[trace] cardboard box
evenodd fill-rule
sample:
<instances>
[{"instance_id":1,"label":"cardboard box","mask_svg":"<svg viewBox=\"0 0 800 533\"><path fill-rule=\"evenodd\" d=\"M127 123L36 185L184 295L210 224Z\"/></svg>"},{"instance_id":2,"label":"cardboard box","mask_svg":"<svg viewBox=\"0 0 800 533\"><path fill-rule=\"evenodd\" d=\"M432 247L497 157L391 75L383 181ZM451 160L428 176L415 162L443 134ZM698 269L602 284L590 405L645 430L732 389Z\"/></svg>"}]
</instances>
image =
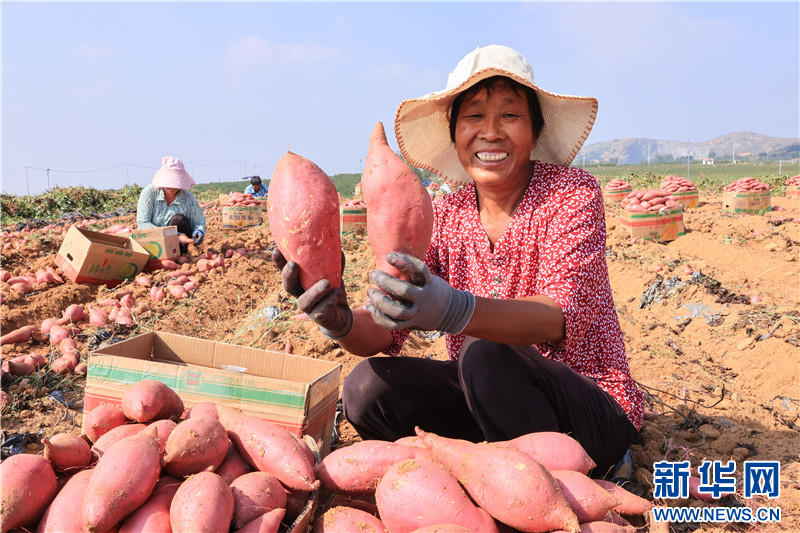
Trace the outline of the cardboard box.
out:
<instances>
[{"instance_id":1,"label":"cardboard box","mask_svg":"<svg viewBox=\"0 0 800 533\"><path fill-rule=\"evenodd\" d=\"M793 186L787 186L786 189L786 196L787 198L791 198L800 199L800 186L795 185Z\"/></svg>"},{"instance_id":2,"label":"cardboard box","mask_svg":"<svg viewBox=\"0 0 800 533\"><path fill-rule=\"evenodd\" d=\"M239 409L246 414L271 421L298 436L308 435L316 441L322 454L326 455L330 450L336 407L338 401L341 365L333 362L160 332L150 332L98 349L90 354L85 391L84 414L101 404L120 405L122 396L134 383L146 379L153 379L165 383L178 393L187 408L204 401L216 402Z\"/></svg>"},{"instance_id":3,"label":"cardboard box","mask_svg":"<svg viewBox=\"0 0 800 533\"><path fill-rule=\"evenodd\" d=\"M113 287L141 272L150 255L144 247L134 240L124 236L101 233L71 226L67 232L55 258L55 264L73 281L77 283L103 284L109 287Z\"/></svg>"},{"instance_id":4,"label":"cardboard box","mask_svg":"<svg viewBox=\"0 0 800 533\"><path fill-rule=\"evenodd\" d=\"M142 271L150 271L162 268L159 260L168 259L173 260L180 256L180 243L176 226L168 226L160 228L138 229L132 233L124 234L120 234L133 239L144 247L150 255L148 260L144 266Z\"/></svg>"},{"instance_id":5,"label":"cardboard box","mask_svg":"<svg viewBox=\"0 0 800 533\"><path fill-rule=\"evenodd\" d=\"M340 207L340 229L341 233L347 233L354 232L362 235L366 233L367 221L367 208L347 207Z\"/></svg>"},{"instance_id":6,"label":"cardboard box","mask_svg":"<svg viewBox=\"0 0 800 533\"><path fill-rule=\"evenodd\" d=\"M603 198L613 203L617 203L624 199L631 191L632 193L632 188L628 188L619 190L603 190Z\"/></svg>"},{"instance_id":7,"label":"cardboard box","mask_svg":"<svg viewBox=\"0 0 800 533\"><path fill-rule=\"evenodd\" d=\"M771 208L770 191L756 191L744 192L730 191L728 192L723 192L722 202L723 206L723 210L735 213L760 214L770 211Z\"/></svg>"},{"instance_id":8,"label":"cardboard box","mask_svg":"<svg viewBox=\"0 0 800 533\"><path fill-rule=\"evenodd\" d=\"M244 229L253 227L259 224L262 218L261 213L261 208L258 206L224 206L222 209L222 229Z\"/></svg>"},{"instance_id":9,"label":"cardboard box","mask_svg":"<svg viewBox=\"0 0 800 533\"><path fill-rule=\"evenodd\" d=\"M686 233L683 218L683 207L677 207L650 212L629 212L623 210L620 216L621 226L628 232L631 237L644 238L659 241L670 241Z\"/></svg>"},{"instance_id":10,"label":"cardboard box","mask_svg":"<svg viewBox=\"0 0 800 533\"><path fill-rule=\"evenodd\" d=\"M683 206L684 209L697 207L699 203L699 191L687 191L671 193L676 197L676 201Z\"/></svg>"}]
</instances>

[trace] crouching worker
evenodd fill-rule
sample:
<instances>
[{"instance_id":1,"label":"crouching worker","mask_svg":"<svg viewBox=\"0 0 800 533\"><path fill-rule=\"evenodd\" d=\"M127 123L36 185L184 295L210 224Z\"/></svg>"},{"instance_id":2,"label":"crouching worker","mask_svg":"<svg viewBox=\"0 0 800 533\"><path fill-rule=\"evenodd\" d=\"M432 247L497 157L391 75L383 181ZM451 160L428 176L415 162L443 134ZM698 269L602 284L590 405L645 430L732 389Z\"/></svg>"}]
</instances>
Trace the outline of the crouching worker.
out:
<instances>
[{"instance_id":1,"label":"crouching worker","mask_svg":"<svg viewBox=\"0 0 800 533\"><path fill-rule=\"evenodd\" d=\"M298 307L344 349L365 358L347 376L342 389L343 413L362 439L394 440L414 434L414 426L443 436L476 442L509 440L525 434L547 431L566 433L578 441L597 464L594 476L605 476L624 456L643 423L644 400L630 373L621 329L614 305L605 256L606 232L602 192L595 178L582 169L569 166L592 128L597 110L595 98L558 95L535 86L532 68L524 57L508 47L492 45L470 52L455 68L444 90L400 103L394 123L398 144L406 161L463 187L434 201L433 236L424 261L397 251L387 254L388 262L409 276L410 282L373 269L365 308L350 310L344 291L323 280L304 291L297 281L297 264L274 254L286 290L297 296ZM411 330L445 331L448 361L397 355ZM368 357L381 352L394 357Z\"/></svg>"},{"instance_id":2,"label":"crouching worker","mask_svg":"<svg viewBox=\"0 0 800 533\"><path fill-rule=\"evenodd\" d=\"M188 189L196 183L186 171L181 159L165 155L162 160L162 166L154 175L152 182L143 189L139 198L137 210L137 228L141 229L172 226L176 226L179 233L181 255L185 255L188 250L188 243L201 244L205 236L206 222L204 214L195 196Z\"/></svg>"}]
</instances>

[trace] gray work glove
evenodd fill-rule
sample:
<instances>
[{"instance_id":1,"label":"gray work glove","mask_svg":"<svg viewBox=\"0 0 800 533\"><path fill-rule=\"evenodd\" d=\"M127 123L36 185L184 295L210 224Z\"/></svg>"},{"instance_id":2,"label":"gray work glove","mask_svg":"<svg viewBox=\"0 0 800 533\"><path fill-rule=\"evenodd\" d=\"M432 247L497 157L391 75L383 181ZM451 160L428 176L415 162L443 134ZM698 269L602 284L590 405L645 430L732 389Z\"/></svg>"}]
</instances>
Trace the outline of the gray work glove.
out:
<instances>
[{"instance_id":1,"label":"gray work glove","mask_svg":"<svg viewBox=\"0 0 800 533\"><path fill-rule=\"evenodd\" d=\"M296 302L299 310L305 313L309 318L318 325L323 335L332 340L338 340L348 335L352 329L354 320L352 311L349 307L344 286L332 289L329 279L322 279L305 291L299 281L300 268L295 261L287 261L280 251L276 247L272 253L272 261L280 271L284 289L290 294L296 297ZM344 268L344 254L342 254L342 271Z\"/></svg>"},{"instance_id":2,"label":"gray work glove","mask_svg":"<svg viewBox=\"0 0 800 533\"><path fill-rule=\"evenodd\" d=\"M461 333L468 323L475 309L475 298L472 293L453 288L444 279L431 274L424 262L408 254L397 252L390 252L386 257L387 261L401 271L409 275L411 282L404 281L379 270L373 270L368 277L374 285L367 290L368 302L365 306L371 313L376 323L389 330L413 329L442 331L454 334Z\"/></svg>"},{"instance_id":3,"label":"gray work glove","mask_svg":"<svg viewBox=\"0 0 800 533\"><path fill-rule=\"evenodd\" d=\"M204 238L204 231L198 229L193 232L192 239L195 246L199 245L203 242Z\"/></svg>"}]
</instances>

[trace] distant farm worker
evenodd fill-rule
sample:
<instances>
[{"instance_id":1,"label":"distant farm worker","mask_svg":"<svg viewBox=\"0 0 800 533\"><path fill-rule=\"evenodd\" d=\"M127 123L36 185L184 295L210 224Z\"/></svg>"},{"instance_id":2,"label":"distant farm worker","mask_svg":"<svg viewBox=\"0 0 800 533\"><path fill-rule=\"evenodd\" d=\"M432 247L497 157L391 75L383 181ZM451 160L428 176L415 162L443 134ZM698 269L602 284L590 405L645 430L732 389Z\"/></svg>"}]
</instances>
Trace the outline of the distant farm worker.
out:
<instances>
[{"instance_id":1,"label":"distant farm worker","mask_svg":"<svg viewBox=\"0 0 800 533\"><path fill-rule=\"evenodd\" d=\"M245 188L245 194L250 194L256 197L266 197L268 194L268 190L262 184L261 178L258 176L252 176L250 179L250 185Z\"/></svg>"},{"instance_id":2,"label":"distant farm worker","mask_svg":"<svg viewBox=\"0 0 800 533\"><path fill-rule=\"evenodd\" d=\"M155 173L151 184L146 186L140 194L137 210L137 227L141 229L171 226L177 226L179 234L181 254L188 252L188 243L201 244L205 236L206 222L203 211L194 195L188 189L196 183L186 171L181 160L171 156L164 156L162 160L162 166Z\"/></svg>"},{"instance_id":3,"label":"distant farm worker","mask_svg":"<svg viewBox=\"0 0 800 533\"><path fill-rule=\"evenodd\" d=\"M593 476L605 476L620 462L643 424L644 398L631 376L622 333L613 299L605 256L606 232L602 192L595 178L582 169L569 166L590 132L597 114L597 99L546 92L535 84L532 67L521 54L504 46L492 45L472 51L454 68L444 90L401 102L394 127L403 157L411 165L429 170L449 183L464 186L434 201L433 236L424 261L400 252L388 253L387 261L411 277L411 283L373 269L365 306L351 311L344 291L323 279L303 293L296 264L274 255L287 291L297 296L298 307L344 349L365 358L347 376L342 389L343 413L362 439L394 440L414 433L414 426L449 437L474 441L502 441L533 432L552 431L566 433L579 441L597 464ZM398 355L411 330L445 331L449 361ZM367 357L380 352L395 357Z\"/></svg>"}]
</instances>

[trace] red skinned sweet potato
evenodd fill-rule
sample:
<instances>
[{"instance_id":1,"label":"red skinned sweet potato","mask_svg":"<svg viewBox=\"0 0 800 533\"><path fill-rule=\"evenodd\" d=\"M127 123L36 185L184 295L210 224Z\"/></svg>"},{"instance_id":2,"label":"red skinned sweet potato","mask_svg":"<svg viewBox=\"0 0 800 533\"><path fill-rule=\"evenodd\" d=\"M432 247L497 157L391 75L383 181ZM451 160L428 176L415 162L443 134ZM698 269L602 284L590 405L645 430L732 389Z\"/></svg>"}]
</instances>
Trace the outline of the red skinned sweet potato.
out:
<instances>
[{"instance_id":1,"label":"red skinned sweet potato","mask_svg":"<svg viewBox=\"0 0 800 533\"><path fill-rule=\"evenodd\" d=\"M44 457L50 461L53 466L54 470L62 472L75 472L87 467L90 463L92 458L91 448L87 441L77 435L66 433L58 433L50 438L46 438L42 440L44 447Z\"/></svg>"},{"instance_id":2,"label":"red skinned sweet potato","mask_svg":"<svg viewBox=\"0 0 800 533\"><path fill-rule=\"evenodd\" d=\"M417 428L417 434L436 460L443 464L461 484L476 503L500 521L520 531L531 532L549 531L559 529L575 532L579 530L579 523L555 480L545 468L526 454L515 449L495 446L486 443L476 444L464 440L452 439L425 432Z\"/></svg>"},{"instance_id":3,"label":"red skinned sweet potato","mask_svg":"<svg viewBox=\"0 0 800 533\"><path fill-rule=\"evenodd\" d=\"M49 461L42 456L29 454L17 454L6 459L0 465L0 486L2 486L2 503L0 507L0 531L4 533L22 526L34 526L55 497L58 490L56 475Z\"/></svg>"},{"instance_id":4,"label":"red skinned sweet potato","mask_svg":"<svg viewBox=\"0 0 800 533\"><path fill-rule=\"evenodd\" d=\"M467 527L476 532L497 532L497 527L491 515L473 503L453 476L438 462L420 458L407 460L396 463L389 468L379 482L375 494L381 520L388 530L394 533L407 533L424 526L445 523L453 523Z\"/></svg>"},{"instance_id":5,"label":"red skinned sweet potato","mask_svg":"<svg viewBox=\"0 0 800 533\"><path fill-rule=\"evenodd\" d=\"M147 427L145 424L127 424L113 428L102 435L97 441L93 443L92 450L99 458L116 443L125 438L139 433Z\"/></svg>"},{"instance_id":6,"label":"red skinned sweet potato","mask_svg":"<svg viewBox=\"0 0 800 533\"><path fill-rule=\"evenodd\" d=\"M70 477L65 484L59 491L43 515L36 530L36 533L50 533L83 532L84 528L80 513L75 510L84 497L93 471L89 470L83 470Z\"/></svg>"},{"instance_id":7,"label":"red skinned sweet potato","mask_svg":"<svg viewBox=\"0 0 800 533\"><path fill-rule=\"evenodd\" d=\"M620 501L585 475L571 470L550 470L551 474L558 482L567 501L581 524L601 520L613 509L619 505Z\"/></svg>"},{"instance_id":8,"label":"red skinned sweet potato","mask_svg":"<svg viewBox=\"0 0 800 533\"><path fill-rule=\"evenodd\" d=\"M230 407L218 405L217 409L220 421L244 459L259 471L271 473L289 489L316 490L319 486L319 481L315 477L312 464L308 462L308 458L304 450L299 447L296 439L286 430L266 420L248 416Z\"/></svg>"},{"instance_id":9,"label":"red skinned sweet potato","mask_svg":"<svg viewBox=\"0 0 800 533\"><path fill-rule=\"evenodd\" d=\"M287 261L295 261L300 268L299 282L306 290L321 279L328 279L333 287L341 286L341 248L338 193L332 181L319 167L309 160L288 151L277 163L271 179L267 206L269 223L276 245Z\"/></svg>"},{"instance_id":10,"label":"red skinned sweet potato","mask_svg":"<svg viewBox=\"0 0 800 533\"><path fill-rule=\"evenodd\" d=\"M425 526L417 529L411 533L472 533L471 529L455 524L440 524L436 525Z\"/></svg>"},{"instance_id":11,"label":"red skinned sweet potato","mask_svg":"<svg viewBox=\"0 0 800 533\"><path fill-rule=\"evenodd\" d=\"M375 126L370 137L370 143L361 182L363 197L367 205L367 235L376 260L377 268L395 276L402 277L397 269L386 262L386 254L394 251L407 253L422 260L430 245L433 227L434 214L430 195L415 173L388 145L383 125L380 121ZM403 274L403 279L409 279Z\"/></svg>"},{"instance_id":12,"label":"red skinned sweet potato","mask_svg":"<svg viewBox=\"0 0 800 533\"><path fill-rule=\"evenodd\" d=\"M212 472L201 472L190 477L180 485L172 501L170 508L170 521L173 532L227 532L230 528L234 507L234 500L230 488L218 475Z\"/></svg>"},{"instance_id":13,"label":"red skinned sweet potato","mask_svg":"<svg viewBox=\"0 0 800 533\"><path fill-rule=\"evenodd\" d=\"M150 423L147 427L154 430L159 443L160 452L163 454L168 439L173 430L177 427L177 422L170 419L163 419Z\"/></svg>"},{"instance_id":14,"label":"red skinned sweet potato","mask_svg":"<svg viewBox=\"0 0 800 533\"><path fill-rule=\"evenodd\" d=\"M235 445L229 440L228 450L222 463L215 471L228 485L237 478L251 471L250 467L242 457Z\"/></svg>"},{"instance_id":15,"label":"red skinned sweet potato","mask_svg":"<svg viewBox=\"0 0 800 533\"><path fill-rule=\"evenodd\" d=\"M386 471L394 464L400 461L417 457L421 454L427 454L427 450L423 448L406 446L402 444L379 440L364 440L335 450L326 456L315 468L316 477L320 480L322 488L335 493L354 495L365 495L374 493L379 481Z\"/></svg>"},{"instance_id":16,"label":"red skinned sweet potato","mask_svg":"<svg viewBox=\"0 0 800 533\"><path fill-rule=\"evenodd\" d=\"M363 533L385 533L387 530L383 523L376 517L366 512L351 507L341 506L337 506L329 509L315 520L313 528L314 533L337 533L349 531Z\"/></svg>"},{"instance_id":17,"label":"red skinned sweet potato","mask_svg":"<svg viewBox=\"0 0 800 533\"><path fill-rule=\"evenodd\" d=\"M555 432L537 432L524 435L511 440L492 443L499 446L511 446L520 451L524 452L549 470L573 470L587 475L591 469L595 467L595 463L580 444L573 438L566 434Z\"/></svg>"},{"instance_id":18,"label":"red skinned sweet potato","mask_svg":"<svg viewBox=\"0 0 800 533\"><path fill-rule=\"evenodd\" d=\"M115 406L104 404L96 407L87 414L83 425L87 436L94 444L103 435L112 429L121 425L125 425L128 421L121 409Z\"/></svg>"},{"instance_id":19,"label":"red skinned sweet potato","mask_svg":"<svg viewBox=\"0 0 800 533\"><path fill-rule=\"evenodd\" d=\"M138 422L144 422L166 418L179 417L183 412L184 408L183 403L178 394L165 384L156 380L143 380L136 383L123 394L122 401L122 409L128 419Z\"/></svg>"},{"instance_id":20,"label":"red skinned sweet potato","mask_svg":"<svg viewBox=\"0 0 800 533\"><path fill-rule=\"evenodd\" d=\"M250 472L236 479L229 485L234 499L233 526L238 529L255 519L259 516L274 509L285 509L287 499L285 489L275 477L265 472Z\"/></svg>"},{"instance_id":21,"label":"red skinned sweet potato","mask_svg":"<svg viewBox=\"0 0 800 533\"><path fill-rule=\"evenodd\" d=\"M170 521L170 506L174 496L183 481L171 476L166 476L159 479L149 498L142 505L126 518L119 529L119 533L172 533Z\"/></svg>"},{"instance_id":22,"label":"red skinned sweet potato","mask_svg":"<svg viewBox=\"0 0 800 533\"><path fill-rule=\"evenodd\" d=\"M182 477L198 473L208 469L213 471L222 463L226 456L229 446L229 440L226 431L217 419L209 417L197 416L180 422L172 431L167 439L164 451L164 459L165 469L173 476Z\"/></svg>"},{"instance_id":23,"label":"red skinned sweet potato","mask_svg":"<svg viewBox=\"0 0 800 533\"><path fill-rule=\"evenodd\" d=\"M32 333L40 330L34 326L24 326L8 333L0 337L0 345L26 342L30 340Z\"/></svg>"},{"instance_id":24,"label":"red skinned sweet potato","mask_svg":"<svg viewBox=\"0 0 800 533\"><path fill-rule=\"evenodd\" d=\"M105 531L117 524L138 508L150 497L159 478L161 468L158 442L153 431L143 431L114 443L98 460L82 503L81 514L85 527L91 531Z\"/></svg>"},{"instance_id":25,"label":"red skinned sweet potato","mask_svg":"<svg viewBox=\"0 0 800 533\"><path fill-rule=\"evenodd\" d=\"M613 496L619 500L620 504L612 510L623 515L643 515L653 507L653 503L641 497L634 494L620 486L612 482L595 478L593 481L602 488L609 492Z\"/></svg>"},{"instance_id":26,"label":"red skinned sweet potato","mask_svg":"<svg viewBox=\"0 0 800 533\"><path fill-rule=\"evenodd\" d=\"M213 418L218 420L218 416L216 408L217 403L211 402L199 402L191 407L188 411L186 415L186 419L198 416L205 416Z\"/></svg>"}]
</instances>

